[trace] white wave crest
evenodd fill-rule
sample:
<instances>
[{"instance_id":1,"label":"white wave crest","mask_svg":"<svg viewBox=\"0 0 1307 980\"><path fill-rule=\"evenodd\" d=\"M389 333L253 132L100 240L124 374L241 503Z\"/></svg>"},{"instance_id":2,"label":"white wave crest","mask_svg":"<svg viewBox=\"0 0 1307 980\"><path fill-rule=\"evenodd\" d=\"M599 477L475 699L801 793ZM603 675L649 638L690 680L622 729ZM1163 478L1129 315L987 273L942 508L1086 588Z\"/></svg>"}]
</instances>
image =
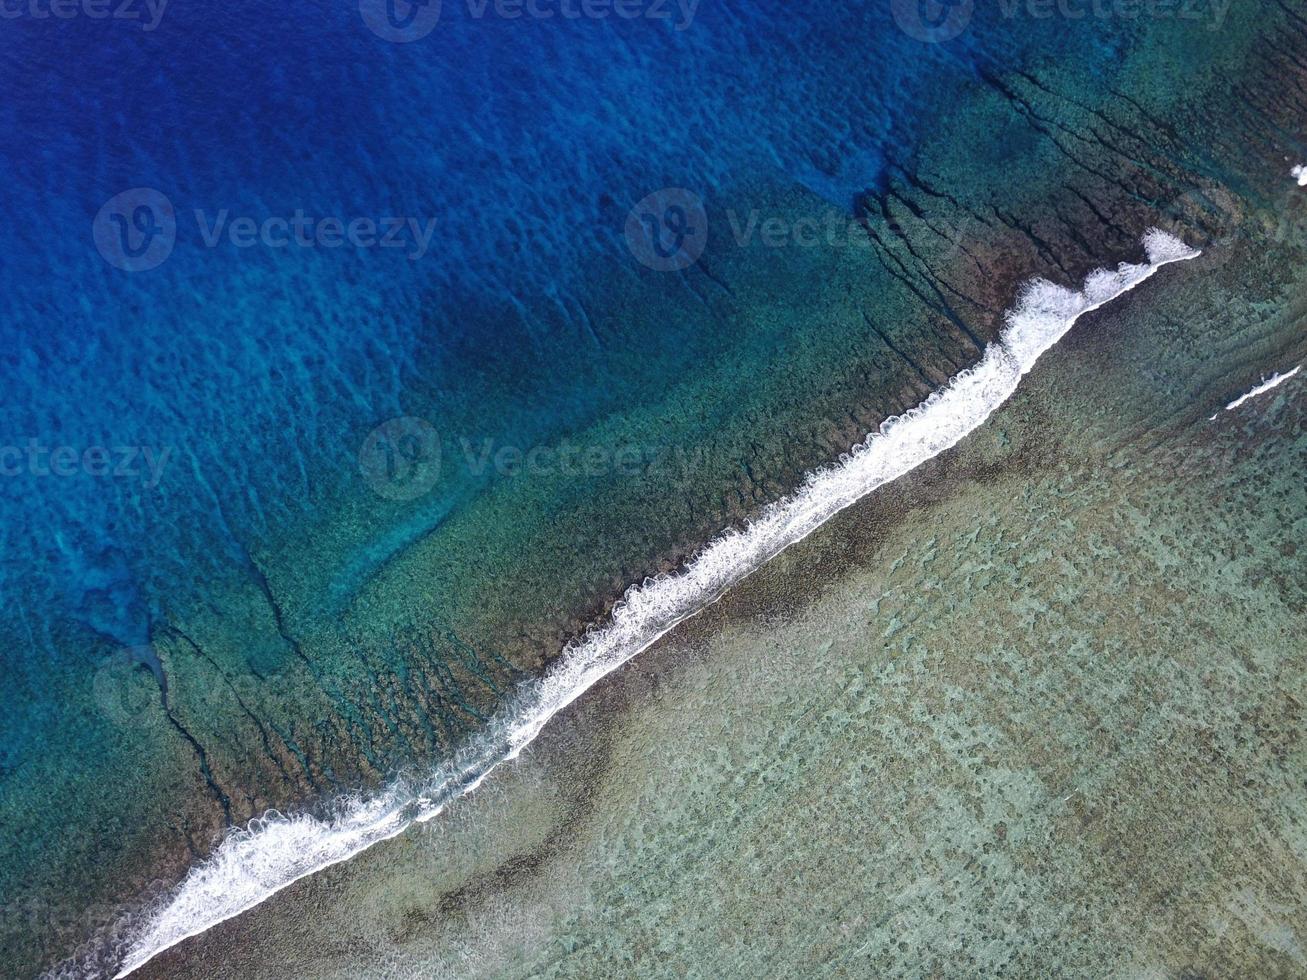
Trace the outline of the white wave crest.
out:
<instances>
[{"instance_id":1,"label":"white wave crest","mask_svg":"<svg viewBox=\"0 0 1307 980\"><path fill-rule=\"evenodd\" d=\"M1302 365L1298 365L1291 370L1283 374L1276 372L1269 379L1264 376L1262 382L1226 405L1224 411L1228 412L1237 409L1246 402L1258 397L1274 389L1295 376L1300 372ZM1213 421L1220 416L1219 412L1210 416L1209 421Z\"/></svg>"},{"instance_id":2,"label":"white wave crest","mask_svg":"<svg viewBox=\"0 0 1307 980\"><path fill-rule=\"evenodd\" d=\"M134 924L113 959L116 978L124 977L161 952L251 908L305 876L345 860L419 822L430 820L452 801L474 790L500 763L517 757L553 717L605 676L653 644L662 635L709 604L780 551L803 539L839 511L958 443L1009 398L1040 355L1056 343L1080 317L1137 286L1165 264L1194 258L1200 253L1155 228L1142 238L1148 261L1092 273L1078 292L1038 279L1025 284L998 341L988 346L978 364L958 375L913 410L889 420L834 465L810 474L797 493L770 506L746 528L725 531L680 572L652 579L630 588L607 622L567 648L540 680L530 685L454 761L420 782L401 781L376 797L342 801L331 818L272 814L227 837L210 858L193 868L171 894ZM54 976L99 976L102 970L67 963Z\"/></svg>"}]
</instances>

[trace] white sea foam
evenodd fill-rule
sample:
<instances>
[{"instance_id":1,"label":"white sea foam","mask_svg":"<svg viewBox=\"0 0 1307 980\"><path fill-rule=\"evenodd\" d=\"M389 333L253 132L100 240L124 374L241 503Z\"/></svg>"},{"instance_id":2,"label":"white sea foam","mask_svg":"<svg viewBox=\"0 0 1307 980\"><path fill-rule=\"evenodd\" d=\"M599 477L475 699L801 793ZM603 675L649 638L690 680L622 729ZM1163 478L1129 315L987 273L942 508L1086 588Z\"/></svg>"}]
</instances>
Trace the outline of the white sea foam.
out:
<instances>
[{"instance_id":1,"label":"white sea foam","mask_svg":"<svg viewBox=\"0 0 1307 980\"><path fill-rule=\"evenodd\" d=\"M1163 265L1196 257L1200 253L1156 228L1142 238L1148 262L1093 272L1078 292L1039 279L1025 284L998 342L988 345L980 361L906 414L890 419L833 466L811 473L797 493L769 507L747 528L729 530L712 542L684 570L631 587L606 623L567 648L541 679L531 685L452 763L422 782L400 781L375 798L343 801L332 818L271 815L228 837L209 859L195 867L172 893L127 932L131 937L115 958L116 977L124 977L161 952L257 905L290 884L437 815L449 803L476 788L496 766L519 755L551 719L604 676L621 666L788 546L797 543L842 509L951 447L977 428L1014 393L1024 373L1084 315L1139 285ZM97 971L69 964L59 976L99 975Z\"/></svg>"},{"instance_id":2,"label":"white sea foam","mask_svg":"<svg viewBox=\"0 0 1307 980\"><path fill-rule=\"evenodd\" d=\"M1307 166L1301 165L1295 165L1291 171L1291 176L1295 178L1299 186L1307 186Z\"/></svg>"},{"instance_id":3,"label":"white sea foam","mask_svg":"<svg viewBox=\"0 0 1307 980\"><path fill-rule=\"evenodd\" d=\"M1225 411L1232 411L1248 401L1272 390L1299 373L1303 365L1299 365L1284 374L1275 373L1269 378L1265 378L1261 383L1225 406ZM1209 421L1218 418L1220 414L1219 412L1209 418Z\"/></svg>"}]
</instances>

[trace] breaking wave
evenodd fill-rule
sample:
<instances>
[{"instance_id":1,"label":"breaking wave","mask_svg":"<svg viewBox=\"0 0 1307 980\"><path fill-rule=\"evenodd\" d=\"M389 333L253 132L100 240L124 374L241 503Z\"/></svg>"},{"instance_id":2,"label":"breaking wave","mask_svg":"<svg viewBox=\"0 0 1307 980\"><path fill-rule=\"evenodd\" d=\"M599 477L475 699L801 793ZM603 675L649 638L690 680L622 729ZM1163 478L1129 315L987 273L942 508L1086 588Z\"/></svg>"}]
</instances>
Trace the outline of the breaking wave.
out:
<instances>
[{"instance_id":1,"label":"breaking wave","mask_svg":"<svg viewBox=\"0 0 1307 980\"><path fill-rule=\"evenodd\" d=\"M807 536L838 512L960 442L1010 397L1041 354L1057 343L1080 317L1131 290L1167 263L1191 259L1200 254L1174 237L1153 228L1142 239L1148 261L1091 273L1078 292L1037 278L1023 287L998 341L988 346L978 364L960 373L911 411L888 420L834 465L811 473L796 493L768 507L747 527L725 531L680 571L633 586L613 610L610 620L568 647L540 680L531 683L451 762L421 780L401 779L379 795L340 800L332 817L270 814L231 834L166 897L120 930L118 941L55 970L50 977L124 977L165 950L251 908L300 879L353 856L439 814L449 803L474 790L499 764L517 757L553 717L605 676L643 651L677 624L694 615L779 552Z\"/></svg>"}]
</instances>

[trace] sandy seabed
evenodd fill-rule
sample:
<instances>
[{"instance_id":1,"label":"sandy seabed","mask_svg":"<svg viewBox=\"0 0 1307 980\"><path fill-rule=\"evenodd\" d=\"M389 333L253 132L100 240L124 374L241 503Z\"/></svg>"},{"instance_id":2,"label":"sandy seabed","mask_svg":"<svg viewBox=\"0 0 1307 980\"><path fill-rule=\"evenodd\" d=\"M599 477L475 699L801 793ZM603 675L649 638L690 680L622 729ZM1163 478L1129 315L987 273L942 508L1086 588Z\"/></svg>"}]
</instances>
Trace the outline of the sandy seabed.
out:
<instances>
[{"instance_id":1,"label":"sandy seabed","mask_svg":"<svg viewBox=\"0 0 1307 980\"><path fill-rule=\"evenodd\" d=\"M136 976L259 977L978 975L1294 975L1307 969L1307 841L1301 823L1307 762L1303 705L1307 587L1300 550L1307 513L1304 382L1299 377L1226 413L1228 379L1184 367L1232 308L1213 301L1213 275L1200 261L1087 318L1032 373L1013 399L961 445L845 512L572 705L521 758L436 820L308 880L145 966ZM1307 354L1291 308L1283 307L1247 349L1287 370Z\"/></svg>"}]
</instances>

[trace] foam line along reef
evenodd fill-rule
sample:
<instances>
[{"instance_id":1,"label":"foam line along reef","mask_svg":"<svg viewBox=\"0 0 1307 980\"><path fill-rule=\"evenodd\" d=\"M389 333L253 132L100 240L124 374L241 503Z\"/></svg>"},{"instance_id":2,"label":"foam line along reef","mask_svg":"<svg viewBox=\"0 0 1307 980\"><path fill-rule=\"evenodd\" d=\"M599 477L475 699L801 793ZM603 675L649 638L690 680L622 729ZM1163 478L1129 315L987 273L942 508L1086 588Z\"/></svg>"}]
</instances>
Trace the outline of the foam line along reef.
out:
<instances>
[{"instance_id":1,"label":"foam line along reef","mask_svg":"<svg viewBox=\"0 0 1307 980\"><path fill-rule=\"evenodd\" d=\"M1258 397L1274 389L1295 376L1300 372L1302 365L1298 365L1291 370L1283 374L1276 372L1269 378L1265 378L1261 383L1226 405L1224 411L1228 412L1236 409L1246 402ZM1218 418L1220 413L1216 413L1210 417L1209 421Z\"/></svg>"},{"instance_id":2,"label":"foam line along reef","mask_svg":"<svg viewBox=\"0 0 1307 980\"><path fill-rule=\"evenodd\" d=\"M1006 402L1042 354L1058 342L1080 318L1141 284L1166 264L1196 258L1200 253L1167 233L1152 228L1142 238L1147 261L1091 272L1078 292L1038 278L1025 284L998 340L987 347L979 363L957 375L910 412L889 419L837 463L811 473L795 493L771 505L743 529L727 529L680 571L630 587L607 621L568 647L541 678L525 686L505 710L449 763L423 779L399 779L379 795L338 800L330 816L270 814L229 835L208 859L194 867L172 893L119 930L116 943L53 970L50 977L125 977L161 952L253 907L297 881L437 816L449 803L474 790L499 765L520 755L550 720L606 675L623 665L790 545L802 540L837 513L960 442Z\"/></svg>"}]
</instances>

